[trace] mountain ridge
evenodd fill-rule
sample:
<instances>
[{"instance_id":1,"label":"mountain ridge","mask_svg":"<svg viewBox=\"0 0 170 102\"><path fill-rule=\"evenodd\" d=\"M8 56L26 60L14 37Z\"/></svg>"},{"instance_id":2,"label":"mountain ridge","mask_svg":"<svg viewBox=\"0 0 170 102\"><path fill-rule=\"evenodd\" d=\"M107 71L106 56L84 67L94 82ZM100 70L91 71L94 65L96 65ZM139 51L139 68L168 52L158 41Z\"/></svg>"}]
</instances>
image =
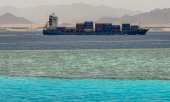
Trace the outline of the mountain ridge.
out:
<instances>
[{"instance_id":1,"label":"mountain ridge","mask_svg":"<svg viewBox=\"0 0 170 102\"><path fill-rule=\"evenodd\" d=\"M1 15L7 12L10 12L16 15L17 16L22 16L29 20L30 20L37 23L42 23L47 21L50 14L54 12L59 18L61 23L66 22L71 23L80 22L86 20L92 20L94 21L104 16L111 17L120 17L126 14L131 15L139 14L141 12L137 11L134 11L126 9L118 9L110 7L104 5L100 5L96 6L97 5L92 5L81 3L76 3L78 4L64 5L45 5L41 6L33 7L20 8L7 6L5 7L0 7L0 15Z\"/></svg>"},{"instance_id":2,"label":"mountain ridge","mask_svg":"<svg viewBox=\"0 0 170 102\"><path fill-rule=\"evenodd\" d=\"M163 24L170 23L170 8L165 8L163 9L156 9L149 12L147 12L139 14L133 16L125 15L121 17L117 18L109 17L103 17L97 20L96 22L100 22L103 23L107 22L118 23L139 23L139 22L143 24Z\"/></svg>"},{"instance_id":3,"label":"mountain ridge","mask_svg":"<svg viewBox=\"0 0 170 102\"><path fill-rule=\"evenodd\" d=\"M28 20L23 17L18 17L14 15L11 13L8 12L0 16L0 24L31 24L34 23Z\"/></svg>"}]
</instances>

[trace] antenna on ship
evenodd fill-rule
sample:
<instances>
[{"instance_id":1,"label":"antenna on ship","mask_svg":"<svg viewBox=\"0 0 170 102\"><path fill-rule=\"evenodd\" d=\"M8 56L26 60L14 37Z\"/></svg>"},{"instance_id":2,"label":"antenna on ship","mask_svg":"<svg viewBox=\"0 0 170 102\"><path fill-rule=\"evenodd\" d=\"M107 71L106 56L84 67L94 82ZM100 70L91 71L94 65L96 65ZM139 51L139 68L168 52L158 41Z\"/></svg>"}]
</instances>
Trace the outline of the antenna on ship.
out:
<instances>
[{"instance_id":1,"label":"antenna on ship","mask_svg":"<svg viewBox=\"0 0 170 102\"><path fill-rule=\"evenodd\" d=\"M56 13L52 12L52 16L55 16L55 14Z\"/></svg>"}]
</instances>

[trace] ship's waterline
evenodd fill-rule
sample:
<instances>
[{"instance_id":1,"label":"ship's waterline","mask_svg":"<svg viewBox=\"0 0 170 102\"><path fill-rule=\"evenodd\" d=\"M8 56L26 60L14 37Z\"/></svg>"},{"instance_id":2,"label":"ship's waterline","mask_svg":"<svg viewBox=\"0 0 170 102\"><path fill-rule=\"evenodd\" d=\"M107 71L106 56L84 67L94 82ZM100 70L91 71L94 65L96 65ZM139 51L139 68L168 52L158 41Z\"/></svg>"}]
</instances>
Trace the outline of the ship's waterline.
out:
<instances>
[{"instance_id":1,"label":"ship's waterline","mask_svg":"<svg viewBox=\"0 0 170 102\"><path fill-rule=\"evenodd\" d=\"M41 51L31 50L8 50L0 51L0 75L11 76L25 76L44 77L67 78L101 78L124 79L170 79L170 50L169 48L165 49L125 49L91 50L45 50Z\"/></svg>"}]
</instances>

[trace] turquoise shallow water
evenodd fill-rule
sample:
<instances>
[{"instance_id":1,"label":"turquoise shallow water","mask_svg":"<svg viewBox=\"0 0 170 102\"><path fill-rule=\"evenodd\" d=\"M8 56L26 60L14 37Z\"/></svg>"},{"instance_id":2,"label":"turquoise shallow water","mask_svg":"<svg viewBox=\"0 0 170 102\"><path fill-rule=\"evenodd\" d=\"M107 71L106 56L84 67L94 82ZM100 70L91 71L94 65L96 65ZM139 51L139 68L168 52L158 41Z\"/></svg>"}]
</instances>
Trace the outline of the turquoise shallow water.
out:
<instances>
[{"instance_id":1,"label":"turquoise shallow water","mask_svg":"<svg viewBox=\"0 0 170 102\"><path fill-rule=\"evenodd\" d=\"M1 84L0 85L0 102L45 102L49 101L50 102L97 102L101 101L106 102L118 102L122 101L139 102L169 102L170 100L170 81L158 80L114 80L86 79L65 79L45 78L13 77L7 77L1 76L0 79Z\"/></svg>"}]
</instances>

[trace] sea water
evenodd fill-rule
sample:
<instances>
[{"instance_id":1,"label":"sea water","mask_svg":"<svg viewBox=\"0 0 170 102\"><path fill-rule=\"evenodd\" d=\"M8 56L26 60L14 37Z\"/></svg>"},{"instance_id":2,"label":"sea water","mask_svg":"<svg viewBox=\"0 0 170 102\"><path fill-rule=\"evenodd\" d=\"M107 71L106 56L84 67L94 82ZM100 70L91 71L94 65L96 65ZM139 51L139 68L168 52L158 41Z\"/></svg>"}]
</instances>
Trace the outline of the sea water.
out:
<instances>
[{"instance_id":1,"label":"sea water","mask_svg":"<svg viewBox=\"0 0 170 102\"><path fill-rule=\"evenodd\" d=\"M47 78L15 77L9 77L1 76L0 79L0 101L3 102L169 102L170 100L170 81L160 80L120 80L98 79L63 79Z\"/></svg>"},{"instance_id":2,"label":"sea water","mask_svg":"<svg viewBox=\"0 0 170 102\"><path fill-rule=\"evenodd\" d=\"M159 48L157 49L113 49L79 50L43 50L39 51L35 50L10 50L0 51L0 75L19 76L25 76L44 77L67 78L101 78L124 79L159 79L163 80L166 79L170 79L170 48Z\"/></svg>"},{"instance_id":3,"label":"sea water","mask_svg":"<svg viewBox=\"0 0 170 102\"><path fill-rule=\"evenodd\" d=\"M26 33L20 32L10 33L0 33L0 84L0 102L76 102L127 102L170 102L170 81L164 79L170 79L170 32L161 32L149 33L144 36L128 36L126 35L122 36L118 35L110 36L44 36L39 31L37 34L28 32ZM40 51L34 51L36 50L42 50ZM19 77L13 77L15 76L21 76ZM40 78L45 77L47 78ZM116 79L118 80L111 80Z\"/></svg>"},{"instance_id":4,"label":"sea water","mask_svg":"<svg viewBox=\"0 0 170 102\"><path fill-rule=\"evenodd\" d=\"M5 33L0 32L0 50L53 50L60 49L58 50L69 49L114 49L143 48L170 48L170 32L149 32L145 35L88 35L90 36L84 35L62 35L46 36L41 33L43 32L12 32L8 31L10 32L3 32Z\"/></svg>"}]
</instances>

